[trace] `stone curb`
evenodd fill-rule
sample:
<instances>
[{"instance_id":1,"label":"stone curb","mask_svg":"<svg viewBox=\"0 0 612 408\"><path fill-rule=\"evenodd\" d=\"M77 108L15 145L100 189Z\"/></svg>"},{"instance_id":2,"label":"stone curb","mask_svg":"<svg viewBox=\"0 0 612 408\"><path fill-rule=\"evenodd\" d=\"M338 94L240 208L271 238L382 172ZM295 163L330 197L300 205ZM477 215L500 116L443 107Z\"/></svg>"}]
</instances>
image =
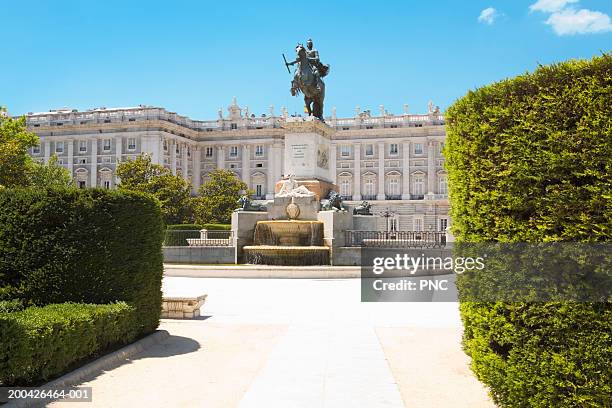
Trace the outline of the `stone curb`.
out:
<instances>
[{"instance_id":1,"label":"stone curb","mask_svg":"<svg viewBox=\"0 0 612 408\"><path fill-rule=\"evenodd\" d=\"M361 267L349 266L302 266L298 267L286 266L256 266L252 265L244 266L185 265L177 264L164 264L164 277L173 277L212 278L283 279L357 279L361 278ZM420 270L413 274L409 274L404 271L395 272L391 271L386 272L384 277L411 277L445 275L450 273L445 270Z\"/></svg>"},{"instance_id":2,"label":"stone curb","mask_svg":"<svg viewBox=\"0 0 612 408\"><path fill-rule=\"evenodd\" d=\"M75 386L81 383L87 378L97 373L115 368L126 360L135 355L156 344L161 342L169 337L169 333L165 330L157 330L157 331L137 341L93 361L37 388L66 388ZM44 399L32 400L24 399L26 400L16 400L0 406L3 408L26 408L43 407L52 402L61 400Z\"/></svg>"}]
</instances>

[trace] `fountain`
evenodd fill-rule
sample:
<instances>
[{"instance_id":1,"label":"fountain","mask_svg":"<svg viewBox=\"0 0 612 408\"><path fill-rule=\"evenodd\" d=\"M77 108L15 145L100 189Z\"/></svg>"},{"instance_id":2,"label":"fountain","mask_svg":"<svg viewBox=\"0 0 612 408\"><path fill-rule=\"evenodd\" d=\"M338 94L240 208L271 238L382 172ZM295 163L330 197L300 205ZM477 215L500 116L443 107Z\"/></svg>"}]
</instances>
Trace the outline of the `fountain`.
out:
<instances>
[{"instance_id":1,"label":"fountain","mask_svg":"<svg viewBox=\"0 0 612 408\"><path fill-rule=\"evenodd\" d=\"M254 244L243 248L246 262L251 264L284 265L294 266L303 265L329 265L330 259L330 247L323 245L323 222L317 221L289 219L291 220L282 220L258 221L255 227L254 238Z\"/></svg>"},{"instance_id":2,"label":"fountain","mask_svg":"<svg viewBox=\"0 0 612 408\"><path fill-rule=\"evenodd\" d=\"M332 180L332 170L330 164L330 153L331 139L334 129L315 118L289 118L282 124L287 131L284 140L285 157L288 158L284 163L286 175L274 185L274 196L260 206L254 206L246 199L242 200L240 209L232 214L232 229L234 233L236 249L236 262L244 262L252 264L298 266L309 265L331 265L334 256L342 262L347 262L337 257L344 242L344 231L352 228L352 214L348 214L343 207L335 185ZM351 256L360 257L359 253Z\"/></svg>"}]
</instances>

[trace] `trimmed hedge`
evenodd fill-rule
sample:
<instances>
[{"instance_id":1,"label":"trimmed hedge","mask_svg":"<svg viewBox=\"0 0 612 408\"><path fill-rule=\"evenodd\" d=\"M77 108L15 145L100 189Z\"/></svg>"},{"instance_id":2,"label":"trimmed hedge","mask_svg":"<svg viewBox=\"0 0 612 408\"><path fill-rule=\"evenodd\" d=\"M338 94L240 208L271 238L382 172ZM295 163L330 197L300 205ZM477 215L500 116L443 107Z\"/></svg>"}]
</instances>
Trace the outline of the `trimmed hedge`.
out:
<instances>
[{"instance_id":1,"label":"trimmed hedge","mask_svg":"<svg viewBox=\"0 0 612 408\"><path fill-rule=\"evenodd\" d=\"M67 302L102 304L125 300L137 309L136 331L140 334L152 332L158 327L162 301L161 284L163 269L161 245L163 237L163 225L159 204L153 197L142 193L94 189L80 190L76 189L56 190L13 189L0 191L0 292L6 297L22 299L26 305L42 305Z\"/></svg>"},{"instance_id":2,"label":"trimmed hedge","mask_svg":"<svg viewBox=\"0 0 612 408\"><path fill-rule=\"evenodd\" d=\"M227 224L204 224L200 225L196 224L174 224L172 225L167 225L166 228L168 230L199 230L203 229L212 230L231 230L231 225Z\"/></svg>"},{"instance_id":3,"label":"trimmed hedge","mask_svg":"<svg viewBox=\"0 0 612 408\"><path fill-rule=\"evenodd\" d=\"M588 61L572 61L539 68L534 72L471 91L446 111L447 140L444 154L448 170L453 230L459 242L548 242L552 241L609 242L612 238L612 55L606 54ZM464 349L472 357L472 368L479 379L490 387L493 398L502 407L602 407L611 405L612 303L540 303L462 302L461 311L464 327ZM459 286L470 287L470 275L458 277Z\"/></svg>"},{"instance_id":4,"label":"trimmed hedge","mask_svg":"<svg viewBox=\"0 0 612 408\"><path fill-rule=\"evenodd\" d=\"M0 383L5 385L24 384L36 384L47 380L62 373L84 359L91 357L111 347L125 344L135 339L137 332L135 308L121 301L121 303L102 305L67 303L50 305L42 307L33 306L21 311L10 313L0 313Z\"/></svg>"}]
</instances>

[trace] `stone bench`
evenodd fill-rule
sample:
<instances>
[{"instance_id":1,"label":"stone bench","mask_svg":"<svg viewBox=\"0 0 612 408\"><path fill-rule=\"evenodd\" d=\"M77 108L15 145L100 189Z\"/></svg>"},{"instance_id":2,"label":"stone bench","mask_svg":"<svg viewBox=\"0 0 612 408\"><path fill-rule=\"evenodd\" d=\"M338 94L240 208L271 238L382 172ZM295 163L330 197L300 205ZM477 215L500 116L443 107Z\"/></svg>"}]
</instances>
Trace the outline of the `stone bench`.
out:
<instances>
[{"instance_id":1,"label":"stone bench","mask_svg":"<svg viewBox=\"0 0 612 408\"><path fill-rule=\"evenodd\" d=\"M206 294L195 297L163 297L162 310L161 318L190 319L196 318L200 316L200 309L204 303L207 296Z\"/></svg>"}]
</instances>

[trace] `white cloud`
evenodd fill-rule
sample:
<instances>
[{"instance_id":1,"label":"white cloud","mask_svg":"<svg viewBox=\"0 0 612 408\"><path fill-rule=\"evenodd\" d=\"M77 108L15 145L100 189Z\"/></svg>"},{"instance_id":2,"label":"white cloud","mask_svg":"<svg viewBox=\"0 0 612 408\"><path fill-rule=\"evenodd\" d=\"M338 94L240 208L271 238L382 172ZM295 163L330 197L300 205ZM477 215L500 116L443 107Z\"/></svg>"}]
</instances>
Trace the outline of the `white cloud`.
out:
<instances>
[{"instance_id":1,"label":"white cloud","mask_svg":"<svg viewBox=\"0 0 612 408\"><path fill-rule=\"evenodd\" d=\"M597 33L612 31L612 24L609 16L603 13L586 9L577 10L569 8L551 14L546 23L552 27L556 34L561 36L566 35Z\"/></svg>"},{"instance_id":2,"label":"white cloud","mask_svg":"<svg viewBox=\"0 0 612 408\"><path fill-rule=\"evenodd\" d=\"M531 11L536 11L549 12L551 13L559 11L569 4L576 3L580 0L538 0L533 4L529 7Z\"/></svg>"},{"instance_id":3,"label":"white cloud","mask_svg":"<svg viewBox=\"0 0 612 408\"><path fill-rule=\"evenodd\" d=\"M558 36L582 34L597 33L612 31L612 25L610 16L602 12L585 9L578 10L570 5L579 2L579 0L538 0L530 6L530 11L539 11L550 14L545 24L550 25Z\"/></svg>"},{"instance_id":4,"label":"white cloud","mask_svg":"<svg viewBox=\"0 0 612 408\"><path fill-rule=\"evenodd\" d=\"M499 17L499 14L495 8L490 7L481 11L481 12L478 18L478 21L489 25L493 24L495 20Z\"/></svg>"}]
</instances>

